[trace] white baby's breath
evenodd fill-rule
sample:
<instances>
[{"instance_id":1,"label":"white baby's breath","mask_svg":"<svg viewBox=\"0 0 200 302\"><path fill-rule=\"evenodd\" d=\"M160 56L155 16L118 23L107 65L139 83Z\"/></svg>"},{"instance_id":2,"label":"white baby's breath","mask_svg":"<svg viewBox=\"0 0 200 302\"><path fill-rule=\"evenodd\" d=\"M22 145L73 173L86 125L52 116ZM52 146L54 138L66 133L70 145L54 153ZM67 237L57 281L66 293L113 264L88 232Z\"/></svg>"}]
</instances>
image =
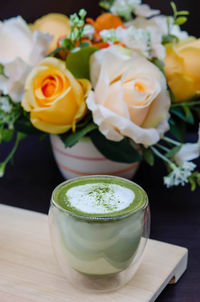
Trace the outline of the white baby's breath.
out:
<instances>
[{"instance_id":1,"label":"white baby's breath","mask_svg":"<svg viewBox=\"0 0 200 302\"><path fill-rule=\"evenodd\" d=\"M142 54L148 57L151 49L150 45L151 43L151 39L150 35L148 31L142 29L138 29L133 26L131 26L127 28L118 27L116 30L116 35L119 41L120 41L126 45L128 47L134 50L138 51Z\"/></svg>"},{"instance_id":2,"label":"white baby's breath","mask_svg":"<svg viewBox=\"0 0 200 302\"><path fill-rule=\"evenodd\" d=\"M183 40L187 38L188 38L188 34L186 31L182 31L179 25L174 24L174 21L172 17L167 17L163 15L159 15L161 16L156 16L151 19L151 21L152 21L156 24L159 29L162 36L166 35L169 33L172 35L176 36L179 40Z\"/></svg>"},{"instance_id":3,"label":"white baby's breath","mask_svg":"<svg viewBox=\"0 0 200 302\"><path fill-rule=\"evenodd\" d=\"M0 97L0 110L1 110L6 113L10 113L12 108L12 107L8 99L9 98L5 96L1 96L3 97Z\"/></svg>"},{"instance_id":4,"label":"white baby's breath","mask_svg":"<svg viewBox=\"0 0 200 302\"><path fill-rule=\"evenodd\" d=\"M91 41L94 35L95 31L95 30L93 26L89 24L88 24L84 26L83 32L83 36L89 38Z\"/></svg>"},{"instance_id":5,"label":"white baby's breath","mask_svg":"<svg viewBox=\"0 0 200 302\"><path fill-rule=\"evenodd\" d=\"M169 175L164 177L164 184L169 188L173 186L177 186L180 185L184 186L189 181L188 178L188 176L189 178L196 167L196 166L194 163L185 161L182 166L179 166L181 167L175 165L174 164L173 169L169 174Z\"/></svg>"},{"instance_id":6,"label":"white baby's breath","mask_svg":"<svg viewBox=\"0 0 200 302\"><path fill-rule=\"evenodd\" d=\"M100 35L103 41L106 42L113 42L118 41L117 34L116 35L116 31L115 29L112 29L108 30L102 30L100 33Z\"/></svg>"},{"instance_id":7,"label":"white baby's breath","mask_svg":"<svg viewBox=\"0 0 200 302\"><path fill-rule=\"evenodd\" d=\"M145 4L141 4L142 1L140 0L115 0L113 4L110 9L112 13L124 18L127 20L133 19L132 18L132 14L133 12L136 16L140 16L148 18L156 15L160 14L160 11L159 10L151 9L149 5Z\"/></svg>"},{"instance_id":8,"label":"white baby's breath","mask_svg":"<svg viewBox=\"0 0 200 302\"><path fill-rule=\"evenodd\" d=\"M125 18L127 20L131 19L132 13L135 12L136 8L140 3L141 5L141 0L115 0L111 8L111 12L114 14L119 15L121 17Z\"/></svg>"}]
</instances>

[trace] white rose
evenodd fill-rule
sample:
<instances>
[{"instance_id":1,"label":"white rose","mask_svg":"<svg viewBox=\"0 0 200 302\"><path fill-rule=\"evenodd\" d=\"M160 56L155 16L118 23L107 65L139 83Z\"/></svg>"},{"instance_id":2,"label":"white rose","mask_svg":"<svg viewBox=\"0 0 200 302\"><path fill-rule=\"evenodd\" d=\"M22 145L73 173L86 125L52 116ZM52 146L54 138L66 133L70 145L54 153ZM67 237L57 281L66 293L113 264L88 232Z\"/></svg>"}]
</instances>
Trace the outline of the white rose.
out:
<instances>
[{"instance_id":1,"label":"white rose","mask_svg":"<svg viewBox=\"0 0 200 302\"><path fill-rule=\"evenodd\" d=\"M93 114L94 122L99 126L99 130L110 140L119 141L125 137L129 137L136 143L148 146L152 145L158 142L163 134L168 130L168 113L170 105L170 98L167 89L166 81L164 76L158 68L143 57L137 54L130 56L118 53L114 46L109 48L95 52L91 58L91 78L94 90L90 92L86 102Z\"/></svg>"},{"instance_id":2,"label":"white rose","mask_svg":"<svg viewBox=\"0 0 200 302\"><path fill-rule=\"evenodd\" d=\"M32 33L27 23L19 16L18 17L12 18L0 23L0 62L4 67L4 72L6 76L0 75L0 90L5 94L9 94L14 102L20 102L23 96L24 90L24 83L25 79L31 68L41 60L47 53L48 46L51 41L51 35L42 33L36 31Z\"/></svg>"}]
</instances>

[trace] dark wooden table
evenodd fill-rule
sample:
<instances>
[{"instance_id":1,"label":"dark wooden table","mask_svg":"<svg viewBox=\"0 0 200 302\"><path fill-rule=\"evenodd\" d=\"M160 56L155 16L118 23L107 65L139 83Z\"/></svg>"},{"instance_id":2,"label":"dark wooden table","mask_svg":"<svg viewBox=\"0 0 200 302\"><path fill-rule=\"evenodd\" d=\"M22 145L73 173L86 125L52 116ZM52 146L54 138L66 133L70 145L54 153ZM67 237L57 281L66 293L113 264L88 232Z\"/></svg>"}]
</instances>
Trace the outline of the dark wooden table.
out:
<instances>
[{"instance_id":1,"label":"dark wooden table","mask_svg":"<svg viewBox=\"0 0 200 302\"><path fill-rule=\"evenodd\" d=\"M189 249L189 261L188 270L176 285L169 285L157 300L159 302L200 302L200 188L191 194L190 186L184 187L180 187L168 190L163 185L162 176L166 172L160 162L153 168L152 168L143 163L133 181L138 183L147 191L150 200L152 219L151 238L186 247ZM48 211L51 192L63 179L58 170L53 158L50 144L48 138L40 142L38 136L28 138L22 143L15 157L14 165L9 165L4 178L0 180L0 202L5 204L40 212L47 213ZM10 145L0 145L0 161L4 157Z\"/></svg>"}]
</instances>

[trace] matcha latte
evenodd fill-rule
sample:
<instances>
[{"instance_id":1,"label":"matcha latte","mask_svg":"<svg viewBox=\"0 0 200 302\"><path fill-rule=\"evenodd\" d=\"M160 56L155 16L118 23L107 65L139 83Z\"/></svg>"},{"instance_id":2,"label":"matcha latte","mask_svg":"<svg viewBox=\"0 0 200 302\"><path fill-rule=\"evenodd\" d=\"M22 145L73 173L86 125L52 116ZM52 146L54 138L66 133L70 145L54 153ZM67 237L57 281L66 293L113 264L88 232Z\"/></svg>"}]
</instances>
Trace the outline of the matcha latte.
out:
<instances>
[{"instance_id":1,"label":"matcha latte","mask_svg":"<svg viewBox=\"0 0 200 302\"><path fill-rule=\"evenodd\" d=\"M136 209L144 206L147 201L145 192L138 186L132 183L119 178L103 177L83 177L66 183L56 190L53 196L54 200L60 207L80 216L86 216L91 219L98 217L114 217L128 214Z\"/></svg>"},{"instance_id":2,"label":"matcha latte","mask_svg":"<svg viewBox=\"0 0 200 302\"><path fill-rule=\"evenodd\" d=\"M118 177L106 176L95 176L91 177L81 177L65 182L57 187L53 192L51 206L49 215L50 219L50 227L54 248L61 267L65 270L66 265L69 265L78 272L91 277L106 277L126 270L129 266L134 261L146 227L145 222L145 217L147 212L148 202L147 196L143 189L134 183Z\"/></svg>"}]
</instances>

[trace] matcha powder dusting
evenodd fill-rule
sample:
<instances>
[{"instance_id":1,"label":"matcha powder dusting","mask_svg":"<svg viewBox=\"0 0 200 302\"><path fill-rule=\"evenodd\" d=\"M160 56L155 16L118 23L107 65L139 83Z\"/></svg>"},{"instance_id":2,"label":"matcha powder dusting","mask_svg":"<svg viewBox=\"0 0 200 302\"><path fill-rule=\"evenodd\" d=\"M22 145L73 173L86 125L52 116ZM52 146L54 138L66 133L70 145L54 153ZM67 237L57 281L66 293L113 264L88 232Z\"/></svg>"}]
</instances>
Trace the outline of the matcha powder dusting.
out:
<instances>
[{"instance_id":1,"label":"matcha powder dusting","mask_svg":"<svg viewBox=\"0 0 200 302\"><path fill-rule=\"evenodd\" d=\"M66 192L66 201L71 207L76 209L82 212L90 214L104 214L111 213L116 211L120 211L128 207L134 201L135 195L133 191L127 188L117 184L92 183L94 184L87 184L73 187Z\"/></svg>"}]
</instances>

